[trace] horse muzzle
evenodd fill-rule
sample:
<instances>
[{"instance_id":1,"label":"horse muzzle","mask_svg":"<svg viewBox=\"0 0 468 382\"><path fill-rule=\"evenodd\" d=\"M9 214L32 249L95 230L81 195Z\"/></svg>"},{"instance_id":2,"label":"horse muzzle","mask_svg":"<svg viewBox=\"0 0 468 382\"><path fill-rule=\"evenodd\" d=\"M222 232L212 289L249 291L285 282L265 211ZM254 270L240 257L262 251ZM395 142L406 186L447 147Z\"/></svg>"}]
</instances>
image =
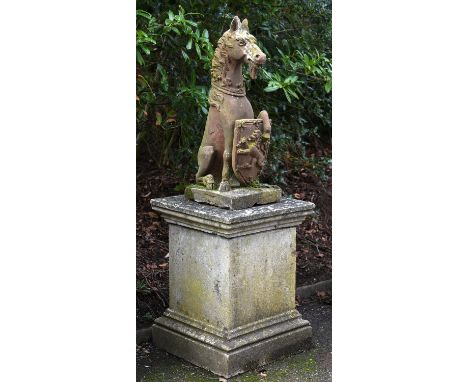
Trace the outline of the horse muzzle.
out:
<instances>
[{"instance_id":1,"label":"horse muzzle","mask_svg":"<svg viewBox=\"0 0 468 382\"><path fill-rule=\"evenodd\" d=\"M266 62L266 55L263 53L256 53L252 58L248 56L249 74L251 78L252 79L256 79L257 75L257 71L259 70L260 66Z\"/></svg>"}]
</instances>

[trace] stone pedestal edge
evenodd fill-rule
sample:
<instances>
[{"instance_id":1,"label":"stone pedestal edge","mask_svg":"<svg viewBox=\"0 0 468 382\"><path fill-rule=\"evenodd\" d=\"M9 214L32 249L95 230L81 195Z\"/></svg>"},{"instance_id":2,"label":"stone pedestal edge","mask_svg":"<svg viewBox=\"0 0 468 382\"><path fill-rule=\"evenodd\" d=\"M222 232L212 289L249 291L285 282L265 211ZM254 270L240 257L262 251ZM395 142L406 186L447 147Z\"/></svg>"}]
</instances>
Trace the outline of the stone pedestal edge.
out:
<instances>
[{"instance_id":1,"label":"stone pedestal edge","mask_svg":"<svg viewBox=\"0 0 468 382\"><path fill-rule=\"evenodd\" d=\"M298 317L253 331L248 334L237 337L231 340L213 335L204 331L168 317L160 317L152 328L153 341L157 347L221 376L228 378L268 363L278 358L306 348L311 344L312 331L309 322Z\"/></svg>"},{"instance_id":2,"label":"stone pedestal edge","mask_svg":"<svg viewBox=\"0 0 468 382\"><path fill-rule=\"evenodd\" d=\"M186 216L173 211L169 212L154 208L157 212L158 210L168 223L178 225L197 230L218 235L227 238L231 238L248 235L275 229L293 227L301 224L305 217L311 214L306 212L300 213L295 213L294 216L289 217L285 216L272 218L268 218L256 221L252 221L243 223L239 223L228 225L220 223L214 225L212 221L203 220L199 218Z\"/></svg>"},{"instance_id":3,"label":"stone pedestal edge","mask_svg":"<svg viewBox=\"0 0 468 382\"><path fill-rule=\"evenodd\" d=\"M215 336L229 341L242 336L245 336L261 329L272 328L275 324L277 329L279 324L290 322L297 318L301 318L300 313L295 309L281 313L277 315L260 320L228 330L222 331L213 326L207 326L206 323L198 321L168 308L164 313L164 317L174 320L168 322L173 322L182 332L190 334L191 330L184 330L187 328L196 328L206 333L207 332ZM232 350L232 348L226 347L220 347L225 350ZM178 323L186 324L181 326ZM231 345L235 344L231 341ZM245 342L244 340L240 342Z\"/></svg>"},{"instance_id":4,"label":"stone pedestal edge","mask_svg":"<svg viewBox=\"0 0 468 382\"><path fill-rule=\"evenodd\" d=\"M152 200L152 209L161 214L169 224L174 224L201 231L218 235L223 237L230 238L276 229L299 226L306 216L311 215L315 206L313 203L287 199L283 199L277 203L252 208L244 210L224 210L216 207L200 204L187 200L183 196Z\"/></svg>"}]
</instances>

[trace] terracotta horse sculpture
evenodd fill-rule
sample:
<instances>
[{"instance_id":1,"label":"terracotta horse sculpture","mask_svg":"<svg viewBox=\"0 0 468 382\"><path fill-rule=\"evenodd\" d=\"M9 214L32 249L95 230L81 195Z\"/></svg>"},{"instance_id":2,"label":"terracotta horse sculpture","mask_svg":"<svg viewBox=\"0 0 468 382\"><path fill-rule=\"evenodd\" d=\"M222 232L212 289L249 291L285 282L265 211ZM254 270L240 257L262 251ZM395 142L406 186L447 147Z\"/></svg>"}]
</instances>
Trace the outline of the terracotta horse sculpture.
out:
<instances>
[{"instance_id":1,"label":"terracotta horse sculpture","mask_svg":"<svg viewBox=\"0 0 468 382\"><path fill-rule=\"evenodd\" d=\"M198 171L196 175L196 181L203 184L209 189L213 189L215 183L220 185L218 191L229 191L233 185L238 187L239 183L232 171L232 156L233 136L235 121L241 119L253 119L254 115L252 107L246 96L245 87L242 72L242 67L244 63L249 65L249 74L252 79L256 78L258 68L266 61L266 56L256 44L256 38L249 33L248 22L246 18L241 23L239 18L235 16L231 23L230 28L219 40L212 62L211 75L211 88L209 94L209 111L202 141L198 154ZM258 119L262 119L265 127L268 131L271 127L267 112L263 110L258 114Z\"/></svg>"}]
</instances>

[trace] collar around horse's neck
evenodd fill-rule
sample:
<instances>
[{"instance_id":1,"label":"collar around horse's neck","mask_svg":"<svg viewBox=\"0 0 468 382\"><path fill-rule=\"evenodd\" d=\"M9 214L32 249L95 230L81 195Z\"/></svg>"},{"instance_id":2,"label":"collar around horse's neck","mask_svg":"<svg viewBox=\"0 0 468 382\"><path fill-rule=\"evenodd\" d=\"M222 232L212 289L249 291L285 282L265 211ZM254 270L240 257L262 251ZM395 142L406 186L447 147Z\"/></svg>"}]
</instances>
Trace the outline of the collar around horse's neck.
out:
<instances>
[{"instance_id":1,"label":"collar around horse's neck","mask_svg":"<svg viewBox=\"0 0 468 382\"><path fill-rule=\"evenodd\" d=\"M213 83L212 81L211 86L217 90L225 94L234 96L238 97L242 97L246 96L246 93L244 83L241 88L237 88L220 86L214 82Z\"/></svg>"}]
</instances>

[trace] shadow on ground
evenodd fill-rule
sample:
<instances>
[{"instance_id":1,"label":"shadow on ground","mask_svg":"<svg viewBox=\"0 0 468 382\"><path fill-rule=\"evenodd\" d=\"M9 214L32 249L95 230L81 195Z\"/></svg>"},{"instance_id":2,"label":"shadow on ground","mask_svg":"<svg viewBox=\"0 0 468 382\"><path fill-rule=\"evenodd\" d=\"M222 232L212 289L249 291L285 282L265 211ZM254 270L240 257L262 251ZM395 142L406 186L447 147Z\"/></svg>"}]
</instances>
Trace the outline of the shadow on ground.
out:
<instances>
[{"instance_id":1,"label":"shadow on ground","mask_svg":"<svg viewBox=\"0 0 468 382\"><path fill-rule=\"evenodd\" d=\"M332 346L331 305L325 304L318 301L313 301L307 304L297 307L304 319L309 320L313 329L313 334L311 350L278 360L259 369L229 379L230 382L254 382L258 381L281 382L331 382L332 356ZM219 381L219 377L167 353L154 348L150 343L139 348L137 355L137 365L136 369L138 382L190 382Z\"/></svg>"}]
</instances>

